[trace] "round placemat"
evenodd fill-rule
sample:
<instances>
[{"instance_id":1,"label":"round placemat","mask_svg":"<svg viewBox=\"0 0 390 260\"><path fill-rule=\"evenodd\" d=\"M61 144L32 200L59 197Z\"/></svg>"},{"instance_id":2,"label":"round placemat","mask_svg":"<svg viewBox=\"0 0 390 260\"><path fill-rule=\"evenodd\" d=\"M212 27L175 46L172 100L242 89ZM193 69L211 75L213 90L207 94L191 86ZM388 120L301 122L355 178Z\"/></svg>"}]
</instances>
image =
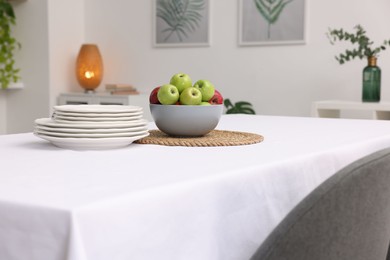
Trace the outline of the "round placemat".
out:
<instances>
[{"instance_id":1,"label":"round placemat","mask_svg":"<svg viewBox=\"0 0 390 260\"><path fill-rule=\"evenodd\" d=\"M188 146L192 147L213 146L231 146L246 145L258 143L263 141L264 137L258 134L243 132L234 131L218 130L214 130L204 136L198 137L172 136L167 135L159 130L149 130L150 135L134 142L140 144L153 144L169 146Z\"/></svg>"}]
</instances>

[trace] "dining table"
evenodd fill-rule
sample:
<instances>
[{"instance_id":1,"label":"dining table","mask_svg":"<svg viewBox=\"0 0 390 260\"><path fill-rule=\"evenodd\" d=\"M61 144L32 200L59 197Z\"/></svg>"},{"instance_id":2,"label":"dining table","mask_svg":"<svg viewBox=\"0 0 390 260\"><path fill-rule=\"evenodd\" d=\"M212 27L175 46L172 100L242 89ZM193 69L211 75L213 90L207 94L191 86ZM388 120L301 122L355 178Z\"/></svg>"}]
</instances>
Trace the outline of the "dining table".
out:
<instances>
[{"instance_id":1,"label":"dining table","mask_svg":"<svg viewBox=\"0 0 390 260\"><path fill-rule=\"evenodd\" d=\"M32 132L0 136L0 259L9 260L224 260L247 260L276 226L300 201L325 180L350 163L373 152L390 147L390 120L341 119L265 115L231 114L222 116L215 129L256 134L263 137L262 141L252 144L217 146L178 146L134 143L119 149L83 150L63 149L37 137ZM156 125L151 121L148 126L150 130L156 129Z\"/></svg>"}]
</instances>

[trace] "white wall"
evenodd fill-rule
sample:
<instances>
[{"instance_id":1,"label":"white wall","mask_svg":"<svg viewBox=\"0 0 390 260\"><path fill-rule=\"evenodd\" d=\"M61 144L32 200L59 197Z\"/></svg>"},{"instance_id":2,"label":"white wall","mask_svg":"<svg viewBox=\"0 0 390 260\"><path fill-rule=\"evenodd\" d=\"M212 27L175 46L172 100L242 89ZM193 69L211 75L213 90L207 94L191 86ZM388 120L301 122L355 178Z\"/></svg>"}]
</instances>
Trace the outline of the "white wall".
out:
<instances>
[{"instance_id":1,"label":"white wall","mask_svg":"<svg viewBox=\"0 0 390 260\"><path fill-rule=\"evenodd\" d=\"M22 48L17 54L16 61L21 70L22 81L26 87L22 90L2 91L0 98L0 108L5 107L0 118L0 133L8 133L29 132L33 131L33 123L36 118L47 117L51 115L53 105L56 105L56 100L59 93L74 90L75 86L74 67L74 59L84 38L84 2L79 0L36 0L32 1L16 1L14 7L18 23L14 29L14 35L22 43Z\"/></svg>"},{"instance_id":2,"label":"white wall","mask_svg":"<svg viewBox=\"0 0 390 260\"><path fill-rule=\"evenodd\" d=\"M0 134L5 134L6 132L6 120L7 116L6 109L7 108L6 101L6 96L4 92L0 92Z\"/></svg>"},{"instance_id":3,"label":"white wall","mask_svg":"<svg viewBox=\"0 0 390 260\"><path fill-rule=\"evenodd\" d=\"M21 76L25 86L24 90L7 91L6 104L7 102L7 133L22 132L32 131L33 119L47 114L47 108L49 103L48 74L48 55L47 51L48 47L47 14L47 5L46 0L35 0L33 1L17 2L14 6L17 19L17 25L14 30L15 38L19 40L22 45L22 49L17 52L16 63L21 69Z\"/></svg>"},{"instance_id":4,"label":"white wall","mask_svg":"<svg viewBox=\"0 0 390 260\"><path fill-rule=\"evenodd\" d=\"M48 11L49 23L49 69L50 101L50 108L52 112L52 106L57 105L57 99L60 93L74 91L80 89L76 80L75 73L75 68L76 58L80 47L84 40L84 2L79 0L48 0L49 12Z\"/></svg>"},{"instance_id":5,"label":"white wall","mask_svg":"<svg viewBox=\"0 0 390 260\"><path fill-rule=\"evenodd\" d=\"M325 0L307 1L307 44L292 46L271 46L239 47L237 43L238 27L238 0L212 0L211 21L212 45L206 48L152 48L152 0L117 0L113 1L99 0L30 0L16 3L17 27L14 34L24 45L17 58L17 63L21 66L23 81L26 86L24 90L0 93L0 132L14 133L32 131L34 118L49 116L60 92L80 90L74 77L74 62L79 48L83 42L97 43L103 55L105 70L104 82L131 83L143 92L147 92L157 85L168 82L171 75L180 71L190 74L194 79L209 78L223 94L234 101L245 100L252 102L258 114L302 116L310 116L311 101L334 98L339 99L361 100L361 72L366 62L358 60L342 66L334 60L334 55L346 47L341 45L331 46L325 35L328 27L350 28L359 23L364 26L375 41L381 42L386 38L390 38L388 27L390 23L390 0L351 0ZM390 64L390 52L386 51L380 56L379 64L382 69L382 100L390 100L389 78Z\"/></svg>"},{"instance_id":6,"label":"white wall","mask_svg":"<svg viewBox=\"0 0 390 260\"><path fill-rule=\"evenodd\" d=\"M238 0L212 0L211 21L212 46L207 48L152 48L152 1L122 0L113 1L99 0L85 0L86 6L92 7L86 10L86 39L91 42L95 42L100 46L105 63L105 82L119 82L132 83L141 90L148 91L157 85L168 82L171 75L180 71L190 74L194 79L209 78L224 95L234 101L245 100L252 102L259 114L310 116L311 101L333 98L357 100L361 99L361 72L366 62L358 60L342 66L335 61L334 56L341 50L342 46L331 46L325 35L328 27L343 27L348 29L359 23L364 25L372 38L382 42L386 37L390 38L388 27L390 23L390 0L376 0L374 5L372 0L325 0L307 1L307 45L238 47ZM390 52L384 52L378 61L383 71L383 100L390 100L390 90L386 87L390 81L386 71L390 71Z\"/></svg>"}]
</instances>

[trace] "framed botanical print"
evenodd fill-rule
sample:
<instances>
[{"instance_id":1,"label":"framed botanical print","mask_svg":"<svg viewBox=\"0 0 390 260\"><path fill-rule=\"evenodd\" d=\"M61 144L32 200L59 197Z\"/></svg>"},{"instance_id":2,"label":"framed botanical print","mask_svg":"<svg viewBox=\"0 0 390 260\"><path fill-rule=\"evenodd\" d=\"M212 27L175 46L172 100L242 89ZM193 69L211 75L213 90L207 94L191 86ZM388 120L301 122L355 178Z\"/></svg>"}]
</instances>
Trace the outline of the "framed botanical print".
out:
<instances>
[{"instance_id":1,"label":"framed botanical print","mask_svg":"<svg viewBox=\"0 0 390 260\"><path fill-rule=\"evenodd\" d=\"M306 0L239 0L239 45L258 45L291 44L304 44L306 40L305 30L306 16Z\"/></svg>"},{"instance_id":2,"label":"framed botanical print","mask_svg":"<svg viewBox=\"0 0 390 260\"><path fill-rule=\"evenodd\" d=\"M210 46L210 0L153 0L153 45L156 47L173 47L196 46Z\"/></svg>"}]
</instances>

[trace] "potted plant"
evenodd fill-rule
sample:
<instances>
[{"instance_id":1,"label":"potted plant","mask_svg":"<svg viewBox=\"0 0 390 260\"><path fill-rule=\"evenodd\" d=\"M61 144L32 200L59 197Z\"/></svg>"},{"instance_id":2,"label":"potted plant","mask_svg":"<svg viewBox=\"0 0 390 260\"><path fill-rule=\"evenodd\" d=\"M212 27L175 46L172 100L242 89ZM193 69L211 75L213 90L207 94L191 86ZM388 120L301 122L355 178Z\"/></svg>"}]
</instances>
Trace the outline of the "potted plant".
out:
<instances>
[{"instance_id":1,"label":"potted plant","mask_svg":"<svg viewBox=\"0 0 390 260\"><path fill-rule=\"evenodd\" d=\"M347 50L335 57L337 61L341 64L356 58L363 59L367 59L368 64L363 71L363 93L362 98L364 102L376 102L380 101L380 93L381 71L377 64L377 58L380 52L386 50L386 46L390 46L390 40L384 40L383 44L375 47L373 46L374 42L366 35L366 32L360 24L354 27L355 31L354 33L350 33L342 29L329 29L327 35L332 45L337 41L346 41L351 43L357 47L355 48Z\"/></svg>"},{"instance_id":2,"label":"potted plant","mask_svg":"<svg viewBox=\"0 0 390 260\"><path fill-rule=\"evenodd\" d=\"M1 88L6 89L12 82L16 82L20 79L19 72L21 70L15 67L15 63L14 54L15 50L22 48L20 44L12 35L12 26L16 24L16 19L13 7L7 0L0 0L0 80Z\"/></svg>"}]
</instances>

